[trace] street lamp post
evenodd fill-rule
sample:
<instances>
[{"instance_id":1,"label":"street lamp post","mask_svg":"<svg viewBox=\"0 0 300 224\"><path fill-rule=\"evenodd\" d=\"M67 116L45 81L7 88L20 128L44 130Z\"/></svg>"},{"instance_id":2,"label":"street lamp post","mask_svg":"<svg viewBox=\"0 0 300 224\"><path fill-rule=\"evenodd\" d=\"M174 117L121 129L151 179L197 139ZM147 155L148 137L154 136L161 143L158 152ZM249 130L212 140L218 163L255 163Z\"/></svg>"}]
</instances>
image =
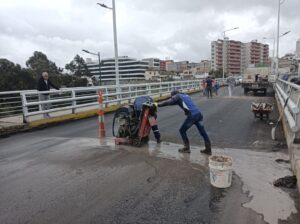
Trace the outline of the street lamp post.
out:
<instances>
[{"instance_id":1,"label":"street lamp post","mask_svg":"<svg viewBox=\"0 0 300 224\"><path fill-rule=\"evenodd\" d=\"M117 35L116 18L116 11L115 0L112 0L112 7L109 7L104 4L98 3L97 4L102 7L108 9L112 10L113 14L113 24L114 42L114 46L115 60L115 64L116 82L116 89L118 94L120 90L119 73L119 69L118 56L118 52Z\"/></svg>"},{"instance_id":2,"label":"street lamp post","mask_svg":"<svg viewBox=\"0 0 300 224\"><path fill-rule=\"evenodd\" d=\"M273 37L272 39L272 37L268 38L269 37L263 37L263 39L269 40L273 40L273 45L272 60L272 65L271 63L272 70L272 74L275 74L275 72L278 73L278 66L277 66L279 61L278 60L278 53L276 57L277 57L276 62L275 61L275 40L277 40ZM284 36L291 32L292 31L288 31L279 36L279 39ZM276 71L273 70L275 70L274 66L275 68L274 64L276 63Z\"/></svg>"},{"instance_id":3,"label":"street lamp post","mask_svg":"<svg viewBox=\"0 0 300 224\"><path fill-rule=\"evenodd\" d=\"M96 53L91 52L87 50L85 50L83 49L82 51L89 54L93 55L98 56L99 70L99 85L102 86L102 78L101 69L101 65L100 52Z\"/></svg>"},{"instance_id":4,"label":"street lamp post","mask_svg":"<svg viewBox=\"0 0 300 224\"><path fill-rule=\"evenodd\" d=\"M99 120L98 127L98 137L101 138L106 137L106 131L104 119L104 109L103 104L104 102L102 88L101 88L99 89L98 90L98 101L99 105L98 114L98 122ZM96 53L91 52L87 50L82 49L83 52L93 55L98 56L99 68L99 85L102 86L101 69L101 63L100 56L100 52Z\"/></svg>"},{"instance_id":5,"label":"street lamp post","mask_svg":"<svg viewBox=\"0 0 300 224\"><path fill-rule=\"evenodd\" d=\"M240 27L237 27L223 31L223 83L225 79L225 53L226 41L225 43L226 37L226 32L234 30L239 28Z\"/></svg>"},{"instance_id":6,"label":"street lamp post","mask_svg":"<svg viewBox=\"0 0 300 224\"><path fill-rule=\"evenodd\" d=\"M277 41L276 56L276 74L278 78L279 74L278 69L279 65L279 41L280 35L279 37L280 27L280 15L281 5L286 1L284 0L278 0L278 11L277 26Z\"/></svg>"}]
</instances>

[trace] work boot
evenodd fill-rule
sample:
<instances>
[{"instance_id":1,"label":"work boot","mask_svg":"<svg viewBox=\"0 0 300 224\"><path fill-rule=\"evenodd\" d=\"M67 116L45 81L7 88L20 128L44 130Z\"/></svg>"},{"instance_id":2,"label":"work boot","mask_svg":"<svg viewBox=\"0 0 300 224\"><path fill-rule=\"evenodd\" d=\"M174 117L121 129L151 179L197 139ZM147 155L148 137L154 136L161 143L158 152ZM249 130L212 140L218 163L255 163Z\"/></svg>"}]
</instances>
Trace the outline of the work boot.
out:
<instances>
[{"instance_id":1,"label":"work boot","mask_svg":"<svg viewBox=\"0 0 300 224\"><path fill-rule=\"evenodd\" d=\"M208 155L212 155L211 148L211 143L209 142L210 143L205 143L205 149L204 150L200 150L200 152Z\"/></svg>"},{"instance_id":2,"label":"work boot","mask_svg":"<svg viewBox=\"0 0 300 224\"><path fill-rule=\"evenodd\" d=\"M157 143L158 144L162 142L160 138L156 139Z\"/></svg>"},{"instance_id":3,"label":"work boot","mask_svg":"<svg viewBox=\"0 0 300 224\"><path fill-rule=\"evenodd\" d=\"M190 153L191 151L190 150L190 146L187 144L185 144L183 148L179 149L178 152L183 153Z\"/></svg>"}]
</instances>

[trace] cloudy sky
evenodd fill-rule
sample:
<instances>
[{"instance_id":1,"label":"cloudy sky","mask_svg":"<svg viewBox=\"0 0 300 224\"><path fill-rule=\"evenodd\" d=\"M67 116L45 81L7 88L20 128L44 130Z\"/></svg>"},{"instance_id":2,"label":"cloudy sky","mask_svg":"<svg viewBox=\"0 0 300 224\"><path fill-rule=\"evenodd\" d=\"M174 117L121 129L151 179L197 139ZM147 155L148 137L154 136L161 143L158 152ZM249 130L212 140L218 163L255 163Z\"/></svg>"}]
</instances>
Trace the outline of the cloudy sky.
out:
<instances>
[{"instance_id":1,"label":"cloudy sky","mask_svg":"<svg viewBox=\"0 0 300 224\"><path fill-rule=\"evenodd\" d=\"M276 33L277 10L278 0L166 0L116 0L119 55L126 55L137 58L156 57L163 59L167 57L176 60L184 60L197 61L210 58L210 42L222 37L222 31L234 27L240 28L228 33L229 38L246 42L256 39L259 41L271 44L270 48L272 52L272 41L262 40L263 37L274 37ZM34 51L43 51L53 62L62 67L71 60L77 53L85 58L89 56L80 50L85 49L96 52L100 50L102 57L110 57L114 55L113 43L112 14L110 10L99 7L96 3L101 2L111 7L111 0L0 0L0 58L6 58L14 62L24 65L26 60L31 56ZM300 0L286 0L282 6L281 21L281 33L291 30L291 33L281 38L280 45L280 55L295 51L295 43L300 37Z\"/></svg>"}]
</instances>

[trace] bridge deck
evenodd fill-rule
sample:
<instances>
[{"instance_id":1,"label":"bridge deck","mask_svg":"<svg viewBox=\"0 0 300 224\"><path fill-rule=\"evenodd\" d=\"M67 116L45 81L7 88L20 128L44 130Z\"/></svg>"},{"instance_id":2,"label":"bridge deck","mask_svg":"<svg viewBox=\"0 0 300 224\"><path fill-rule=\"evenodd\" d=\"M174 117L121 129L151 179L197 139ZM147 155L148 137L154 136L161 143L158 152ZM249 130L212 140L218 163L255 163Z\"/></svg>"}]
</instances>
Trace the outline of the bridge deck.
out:
<instances>
[{"instance_id":1,"label":"bridge deck","mask_svg":"<svg viewBox=\"0 0 300 224\"><path fill-rule=\"evenodd\" d=\"M272 187L272 180L291 173L288 165L278 164L273 160L277 158L287 159L286 148L271 141L270 132L272 125L265 121L256 120L250 110L251 101L263 101L274 102L272 97L264 97L242 96L240 87L234 90L236 97L230 98L224 97L226 89L222 89L221 96L210 101L194 93L193 98L202 110L205 117L205 125L213 143L213 153L223 153L233 156L235 173L232 187L225 190L213 189L209 183L209 173L206 156L200 155L199 150L203 143L194 128L189 133L193 147L191 155L181 155L176 152L181 142L178 133L178 128L185 115L176 107L159 108L159 125L165 142L158 146L153 142L143 148L119 147L115 148L110 140L105 144L99 144L97 138L97 118L92 118L63 124L41 130L18 134L0 140L0 223L173 223L267 223L277 223L277 219L290 219L285 223L297 223L300 214L293 214L299 206L299 200L294 191L287 192ZM112 113L106 116L107 129L110 130ZM273 123L279 116L275 110L270 119Z\"/></svg>"}]
</instances>

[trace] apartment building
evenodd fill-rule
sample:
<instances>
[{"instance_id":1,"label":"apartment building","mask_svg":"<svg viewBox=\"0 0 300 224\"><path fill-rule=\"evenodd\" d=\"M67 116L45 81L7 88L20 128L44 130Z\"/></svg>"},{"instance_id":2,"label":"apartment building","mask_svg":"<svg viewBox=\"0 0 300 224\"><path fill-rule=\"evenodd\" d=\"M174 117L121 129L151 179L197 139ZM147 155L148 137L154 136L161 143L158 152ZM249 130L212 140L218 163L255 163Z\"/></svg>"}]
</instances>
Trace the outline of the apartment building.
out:
<instances>
[{"instance_id":1,"label":"apartment building","mask_svg":"<svg viewBox=\"0 0 300 224\"><path fill-rule=\"evenodd\" d=\"M233 40L225 39L225 43L224 40L213 41L211 45L211 57L212 61L211 68L214 70L223 69L223 58L225 63L224 65L225 73L227 74L231 73L232 74L240 74L242 69L241 70L242 63L241 59L243 43L242 42Z\"/></svg>"},{"instance_id":2,"label":"apartment building","mask_svg":"<svg viewBox=\"0 0 300 224\"><path fill-rule=\"evenodd\" d=\"M223 59L225 63L224 66L225 70L225 74L239 74L243 73L246 68L250 65L255 64L269 64L269 47L267 44L263 44L259 43L255 40L248 43L243 43L239 41L231 40L225 37L225 42L222 40L213 41L211 44L211 60L212 58L211 67L214 70L223 69Z\"/></svg>"},{"instance_id":3,"label":"apartment building","mask_svg":"<svg viewBox=\"0 0 300 224\"><path fill-rule=\"evenodd\" d=\"M245 57L244 60L245 64L242 65L243 68L246 68L250 66L248 65L255 64L268 64L269 62L269 47L267 44L263 44L256 41L258 40L254 40L248 43L244 43L244 49L243 47L244 53L243 51L244 55L241 55Z\"/></svg>"}]
</instances>

